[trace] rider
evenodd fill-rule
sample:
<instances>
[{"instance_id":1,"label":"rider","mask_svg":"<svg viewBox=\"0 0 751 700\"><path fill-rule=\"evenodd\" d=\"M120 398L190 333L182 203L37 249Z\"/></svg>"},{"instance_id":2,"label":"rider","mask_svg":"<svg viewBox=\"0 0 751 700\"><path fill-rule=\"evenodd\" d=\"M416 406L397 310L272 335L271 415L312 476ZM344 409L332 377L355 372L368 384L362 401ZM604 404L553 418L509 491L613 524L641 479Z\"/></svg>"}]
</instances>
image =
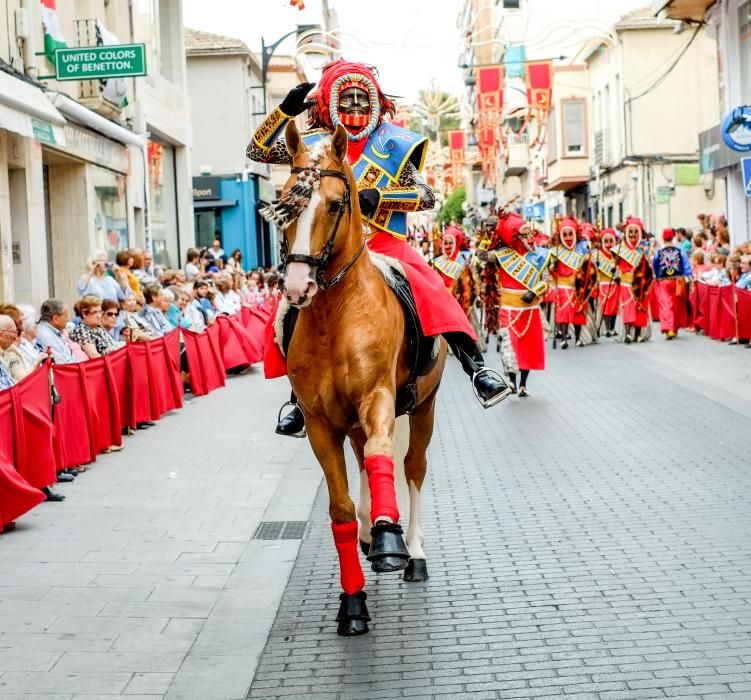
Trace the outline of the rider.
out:
<instances>
[{"instance_id":1,"label":"rider","mask_svg":"<svg viewBox=\"0 0 751 700\"><path fill-rule=\"evenodd\" d=\"M313 83L303 83L292 89L282 103L257 128L247 150L249 159L266 163L290 164L292 160L280 136L289 121L307 110L310 130L302 136L308 146L331 134L340 123L349 135L348 158L358 185L360 206L365 220L369 227L368 246L370 250L399 260L410 284L423 331L426 336L443 335L467 374L482 405L487 408L503 400L509 393L509 388L498 374L484 367L484 359L476 345L476 337L464 312L448 292L441 278L406 241L408 212L434 209L434 194L420 174L427 150L427 139L383 120L385 116L394 112L394 103L380 90L372 67L339 59L325 66L316 92L307 100ZM293 396L294 409L277 425L277 433L293 436L304 436L304 417ZM266 376L281 376L286 373L283 359L275 343L267 343Z\"/></svg>"}]
</instances>

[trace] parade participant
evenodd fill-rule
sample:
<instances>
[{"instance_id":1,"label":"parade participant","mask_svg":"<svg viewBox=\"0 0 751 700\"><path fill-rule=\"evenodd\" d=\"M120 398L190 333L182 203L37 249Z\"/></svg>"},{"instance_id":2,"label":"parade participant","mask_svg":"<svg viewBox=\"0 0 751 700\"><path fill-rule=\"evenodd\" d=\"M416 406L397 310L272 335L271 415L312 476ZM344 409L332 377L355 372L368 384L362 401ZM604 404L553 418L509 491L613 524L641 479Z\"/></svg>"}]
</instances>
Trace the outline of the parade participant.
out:
<instances>
[{"instance_id":1,"label":"parade participant","mask_svg":"<svg viewBox=\"0 0 751 700\"><path fill-rule=\"evenodd\" d=\"M579 240L579 225L573 217L564 217L561 222L552 251L552 264L551 275L555 296L555 321L558 335L562 340L561 349L568 349L568 335L569 325L573 324L576 344L581 345L580 335L582 326L586 323L586 310L576 301L575 286L577 273L585 263L588 252L587 242Z\"/></svg>"},{"instance_id":2,"label":"parade participant","mask_svg":"<svg viewBox=\"0 0 751 700\"><path fill-rule=\"evenodd\" d=\"M679 329L687 325L687 310L688 284L692 274L690 262L686 254L680 247L673 244L675 233L673 229L667 228L661 234L665 245L654 254L653 265L656 282L656 291L659 307L661 330L665 335L667 340L671 340L676 337Z\"/></svg>"},{"instance_id":3,"label":"parade participant","mask_svg":"<svg viewBox=\"0 0 751 700\"><path fill-rule=\"evenodd\" d=\"M527 387L528 377L530 370L543 370L545 366L544 336L540 303L547 290L547 285L543 279L543 271L548 263L550 252L542 248L534 250L532 228L518 215L511 212L500 212L495 235L491 241L490 248L500 268L500 326L507 329L520 375L518 389L520 398L528 396ZM509 371L510 382L516 388L516 377L514 371Z\"/></svg>"},{"instance_id":4,"label":"parade participant","mask_svg":"<svg viewBox=\"0 0 751 700\"><path fill-rule=\"evenodd\" d=\"M610 337L616 334L615 327L619 305L619 282L617 261L612 252L617 240L616 231L611 228L605 228L600 235L600 244L595 257L597 269L600 311L601 318L605 324L605 336Z\"/></svg>"},{"instance_id":5,"label":"parade participant","mask_svg":"<svg viewBox=\"0 0 751 700\"><path fill-rule=\"evenodd\" d=\"M442 241L442 253L430 262L440 274L446 287L450 289L464 269L468 261L467 240L462 231L456 227L450 226L444 230Z\"/></svg>"},{"instance_id":6,"label":"parade participant","mask_svg":"<svg viewBox=\"0 0 751 700\"><path fill-rule=\"evenodd\" d=\"M637 217L630 217L625 221L623 238L613 250L613 254L617 257L620 280L621 309L625 332L624 342L629 343L634 341L641 342L645 339L644 330L648 325L648 300L654 276L651 264L643 249L645 234L643 223Z\"/></svg>"},{"instance_id":7,"label":"parade participant","mask_svg":"<svg viewBox=\"0 0 751 700\"><path fill-rule=\"evenodd\" d=\"M423 332L428 336L443 335L467 374L482 405L487 408L499 402L509 394L509 388L498 374L485 368L483 357L475 343L476 337L463 311L451 297L440 277L406 241L408 212L434 209L434 194L420 174L427 151L427 139L383 120L385 116L394 112L394 103L381 91L372 67L339 59L324 67L317 91L307 100L313 84L304 83L292 89L282 103L258 127L247 150L248 158L264 163L291 164L292 158L281 135L290 120L308 110L310 131L303 134L303 141L308 148L331 135L339 124L345 127L349 138L348 157L358 183L360 207L369 229L367 244L369 249L400 261L413 293ZM266 210L265 215L283 228L295 218L289 191L287 199L279 200ZM267 343L265 367L268 378L286 374L285 360L275 343ZM304 416L295 403L291 413L279 422L277 433L300 436L304 433ZM316 285L316 280L310 279L309 284Z\"/></svg>"}]
</instances>

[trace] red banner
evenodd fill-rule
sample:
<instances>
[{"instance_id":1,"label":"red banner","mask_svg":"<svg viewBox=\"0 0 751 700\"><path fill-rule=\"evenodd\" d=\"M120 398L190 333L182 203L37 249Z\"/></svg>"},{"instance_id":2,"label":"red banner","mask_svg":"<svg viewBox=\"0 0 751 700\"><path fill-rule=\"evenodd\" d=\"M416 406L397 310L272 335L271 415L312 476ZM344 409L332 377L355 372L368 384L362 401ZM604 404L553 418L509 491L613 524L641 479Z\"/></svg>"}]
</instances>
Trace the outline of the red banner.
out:
<instances>
[{"instance_id":1,"label":"red banner","mask_svg":"<svg viewBox=\"0 0 751 700\"><path fill-rule=\"evenodd\" d=\"M552 101L552 61L537 61L535 62L527 62L525 66L526 74L527 91L529 106L546 112L551 109Z\"/></svg>"},{"instance_id":2,"label":"red banner","mask_svg":"<svg viewBox=\"0 0 751 700\"><path fill-rule=\"evenodd\" d=\"M503 103L504 69L502 65L495 65L477 68L477 91L479 122L480 129L493 128L500 124Z\"/></svg>"},{"instance_id":3,"label":"red banner","mask_svg":"<svg viewBox=\"0 0 751 700\"><path fill-rule=\"evenodd\" d=\"M448 132L449 158L450 162L455 165L463 165L465 162L465 145L466 141L465 132L462 130L452 130Z\"/></svg>"}]
</instances>

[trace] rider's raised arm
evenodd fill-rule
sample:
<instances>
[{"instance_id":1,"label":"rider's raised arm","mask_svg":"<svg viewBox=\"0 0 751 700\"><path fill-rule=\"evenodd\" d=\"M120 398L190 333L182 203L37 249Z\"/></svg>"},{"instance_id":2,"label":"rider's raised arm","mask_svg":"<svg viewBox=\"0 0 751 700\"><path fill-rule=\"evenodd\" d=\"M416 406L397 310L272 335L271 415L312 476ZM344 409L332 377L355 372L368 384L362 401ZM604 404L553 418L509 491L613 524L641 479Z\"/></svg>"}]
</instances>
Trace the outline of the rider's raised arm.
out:
<instances>
[{"instance_id":1,"label":"rider's raised arm","mask_svg":"<svg viewBox=\"0 0 751 700\"><path fill-rule=\"evenodd\" d=\"M413 163L408 162L403 169L399 178L398 186L380 190L380 199L379 208L384 207L391 211L413 212L417 211L432 210L435 206L435 197L432 189L425 181Z\"/></svg>"}]
</instances>

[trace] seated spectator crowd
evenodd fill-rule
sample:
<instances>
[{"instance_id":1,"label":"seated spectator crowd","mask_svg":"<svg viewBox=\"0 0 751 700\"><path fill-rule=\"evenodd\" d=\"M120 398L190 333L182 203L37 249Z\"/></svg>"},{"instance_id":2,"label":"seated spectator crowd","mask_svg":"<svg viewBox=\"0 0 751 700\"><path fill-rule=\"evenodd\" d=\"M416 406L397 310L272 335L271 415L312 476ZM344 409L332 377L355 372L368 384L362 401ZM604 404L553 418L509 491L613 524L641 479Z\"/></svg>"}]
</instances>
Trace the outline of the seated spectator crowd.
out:
<instances>
[{"instance_id":1,"label":"seated spectator crowd","mask_svg":"<svg viewBox=\"0 0 751 700\"><path fill-rule=\"evenodd\" d=\"M62 299L47 299L38 311L28 304L0 304L0 391L11 388L50 358L57 364L77 363L106 355L129 343L138 343L160 338L177 328L200 333L208 328L220 316L238 314L243 307L273 309L279 292L277 273L259 270L243 271L241 251L235 250L227 260L218 239L212 247L203 251L192 249L188 251L185 270L154 268L150 253L137 248L118 252L112 262L105 251L95 251L87 261L87 268L75 287L80 297L71 305ZM59 473L58 482L71 481L86 468L82 466ZM183 347L181 359L185 389L189 392L187 363ZM65 497L45 487L44 494L48 501L62 501ZM135 426L139 429L150 427L153 423L146 421ZM120 450L121 446L113 446L109 451Z\"/></svg>"}]
</instances>

